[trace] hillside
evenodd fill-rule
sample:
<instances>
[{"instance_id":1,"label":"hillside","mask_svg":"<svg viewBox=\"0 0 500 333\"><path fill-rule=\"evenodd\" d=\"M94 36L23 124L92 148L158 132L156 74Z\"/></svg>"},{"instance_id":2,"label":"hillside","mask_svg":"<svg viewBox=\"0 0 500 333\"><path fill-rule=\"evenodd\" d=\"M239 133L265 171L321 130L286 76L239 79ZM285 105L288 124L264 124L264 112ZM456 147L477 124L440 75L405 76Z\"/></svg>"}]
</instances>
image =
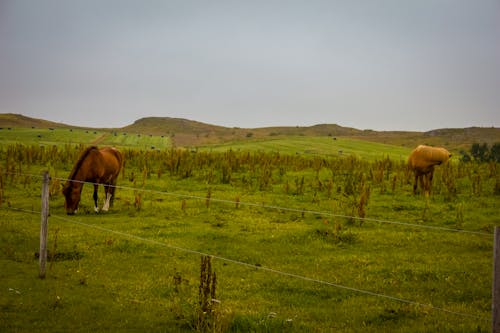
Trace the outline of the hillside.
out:
<instances>
[{"instance_id":1,"label":"hillside","mask_svg":"<svg viewBox=\"0 0 500 333\"><path fill-rule=\"evenodd\" d=\"M29 128L33 127L40 128L48 128L65 127L63 128L76 127L60 123L34 118L24 116L19 114L6 113L4 114L0 114L0 127L3 128L13 127L24 128Z\"/></svg>"},{"instance_id":2,"label":"hillside","mask_svg":"<svg viewBox=\"0 0 500 333\"><path fill-rule=\"evenodd\" d=\"M177 146L194 146L252 139L259 139L281 136L353 136L363 133L362 131L337 125L325 124L306 127L285 127L241 128L237 127L231 128L207 124L195 121L177 118L159 117L149 117L137 120L131 125L125 127L120 130L136 133L171 136Z\"/></svg>"},{"instance_id":3,"label":"hillside","mask_svg":"<svg viewBox=\"0 0 500 333\"><path fill-rule=\"evenodd\" d=\"M469 149L472 143L486 143L490 145L496 142L500 142L500 128L483 128L475 127L456 129L437 129L425 132L360 130L354 128L344 127L334 124L320 124L312 126L245 128L236 127L232 128L208 124L187 119L164 117L147 117L139 119L132 124L122 128L108 129L106 131L124 132L169 137L176 147L191 147L214 144L219 144L237 141L262 140L293 136L298 137L302 136L313 137L323 136L352 138L367 141L395 145L410 148L419 144L442 145L451 150ZM0 128L13 127L29 128L33 127L40 128L79 128L79 127L37 119L15 114L0 114Z\"/></svg>"},{"instance_id":4,"label":"hillside","mask_svg":"<svg viewBox=\"0 0 500 333\"><path fill-rule=\"evenodd\" d=\"M141 118L132 124L121 129L137 133L170 136L177 146L197 146L211 144L219 144L228 142L255 139L265 139L290 136L319 136L344 137L411 148L419 144L442 145L456 151L463 149L468 150L473 143L486 143L490 145L496 142L500 142L500 128L482 128L476 127L452 129L437 129L425 132L395 131L384 131L362 130L331 124L321 124L305 127L298 126L294 127L270 127L247 129L249 128L230 128L202 123L184 119L161 117Z\"/></svg>"},{"instance_id":5,"label":"hillside","mask_svg":"<svg viewBox=\"0 0 500 333\"><path fill-rule=\"evenodd\" d=\"M444 146L451 150L458 151L462 149L469 150L472 143L486 143L491 146L492 144L500 142L500 128L488 127L490 128L472 127L467 128L458 128L438 129L425 132L405 132L389 131L385 132L363 131L362 135L358 136L350 136L353 138L375 142L408 147L413 147L419 144L424 144L436 146Z\"/></svg>"}]
</instances>

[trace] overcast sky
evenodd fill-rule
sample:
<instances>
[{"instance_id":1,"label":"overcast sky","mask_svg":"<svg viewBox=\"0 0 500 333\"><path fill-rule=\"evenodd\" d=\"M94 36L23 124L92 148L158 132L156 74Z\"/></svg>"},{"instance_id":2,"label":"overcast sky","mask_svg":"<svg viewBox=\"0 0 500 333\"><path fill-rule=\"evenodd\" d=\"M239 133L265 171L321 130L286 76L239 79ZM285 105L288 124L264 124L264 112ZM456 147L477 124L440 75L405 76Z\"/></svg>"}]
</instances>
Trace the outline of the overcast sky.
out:
<instances>
[{"instance_id":1,"label":"overcast sky","mask_svg":"<svg viewBox=\"0 0 500 333\"><path fill-rule=\"evenodd\" d=\"M494 0L306 0L300 1L246 0L242 1L140 0L0 0L0 113L15 113L74 125L98 127L123 127L142 117L157 116L183 118L230 127L305 126L327 123L364 129L385 130L426 130L448 127L490 126L500 127L500 0Z\"/></svg>"}]
</instances>

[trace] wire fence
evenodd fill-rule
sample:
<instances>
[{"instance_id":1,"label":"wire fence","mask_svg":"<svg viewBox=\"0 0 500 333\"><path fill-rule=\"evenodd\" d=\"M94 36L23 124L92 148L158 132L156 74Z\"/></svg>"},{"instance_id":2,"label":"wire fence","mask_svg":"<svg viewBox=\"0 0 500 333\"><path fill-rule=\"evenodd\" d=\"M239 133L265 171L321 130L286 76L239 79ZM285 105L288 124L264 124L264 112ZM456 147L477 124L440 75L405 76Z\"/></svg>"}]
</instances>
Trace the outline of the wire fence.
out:
<instances>
[{"instance_id":1,"label":"wire fence","mask_svg":"<svg viewBox=\"0 0 500 333\"><path fill-rule=\"evenodd\" d=\"M291 212L309 214L327 217L332 217L355 220L367 222L398 225L408 227L427 229L446 231L453 232L489 236L493 237L493 233L488 233L484 232L450 228L417 224L379 219L338 214L327 212L278 206L231 200L224 199L210 198L199 196L182 194L171 192L143 189L123 186L114 186L115 188L141 192L145 192L154 194L172 196L180 198L205 200L209 200L211 202L215 202L236 205L236 204L244 206ZM70 181L72 180L61 178L57 178L59 180L66 181Z\"/></svg>"},{"instance_id":2,"label":"wire fence","mask_svg":"<svg viewBox=\"0 0 500 333\"><path fill-rule=\"evenodd\" d=\"M249 202L215 198L211 197L209 198L201 196L165 191L153 190L149 189L115 185L106 185L106 186L124 190L133 191L140 193L147 193L159 195L169 196L186 199L208 200L212 202L261 208L265 209L283 211L307 214L329 217L333 217L360 221L364 222L397 225L410 228L416 228L443 231L476 235L493 237L493 233L445 227L419 224L406 222L349 215L337 214L329 212L295 208L271 205ZM75 180L59 177L50 177L52 179L64 182L70 182L93 185L101 185L97 183ZM24 174L4 172L3 173L26 176L42 179L42 175L30 174Z\"/></svg>"},{"instance_id":3,"label":"wire fence","mask_svg":"<svg viewBox=\"0 0 500 333\"><path fill-rule=\"evenodd\" d=\"M370 296L386 299L419 307L467 318L471 318L483 321L491 322L491 318L488 318L472 314L448 309L407 299L384 294L335 283L302 275L283 271L260 265L252 264L242 261L187 248L173 245L163 242L104 227L83 222L75 217L66 217L50 214L50 218L65 222L100 231L113 234L133 240L167 248L173 250L195 255L208 256L218 260L270 273L349 291ZM370 218L364 218L327 212L286 207L223 199L219 199L211 197L207 199L206 197L179 193L124 186L113 186L118 189L169 196L185 199L209 200L212 202L261 208L274 210L303 213L328 217L334 217L358 220L365 222L377 223L410 228L418 228L444 232L448 232L493 237L493 233L475 231L434 226L423 225L404 222ZM10 206L0 205L0 209L32 214L40 214L41 211ZM101 185L91 182L77 181L59 177L53 177L50 179L66 182L76 182L84 184ZM42 179L43 176L34 174L14 173L2 172L5 174L37 178Z\"/></svg>"}]
</instances>

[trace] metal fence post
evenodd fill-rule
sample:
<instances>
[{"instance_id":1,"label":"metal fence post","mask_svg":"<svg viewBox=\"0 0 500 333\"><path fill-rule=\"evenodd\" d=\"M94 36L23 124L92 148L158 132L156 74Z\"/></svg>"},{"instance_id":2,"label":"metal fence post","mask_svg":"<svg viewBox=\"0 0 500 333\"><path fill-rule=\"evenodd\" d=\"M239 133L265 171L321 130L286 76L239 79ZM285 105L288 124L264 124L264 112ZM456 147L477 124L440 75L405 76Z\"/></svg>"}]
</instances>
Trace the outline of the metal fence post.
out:
<instances>
[{"instance_id":1,"label":"metal fence post","mask_svg":"<svg viewBox=\"0 0 500 333\"><path fill-rule=\"evenodd\" d=\"M49 212L49 181L50 179L48 171L43 172L43 178L41 198L41 216L40 239L39 261L40 269L39 274L39 278L44 279L46 271L47 251L48 220Z\"/></svg>"}]
</instances>

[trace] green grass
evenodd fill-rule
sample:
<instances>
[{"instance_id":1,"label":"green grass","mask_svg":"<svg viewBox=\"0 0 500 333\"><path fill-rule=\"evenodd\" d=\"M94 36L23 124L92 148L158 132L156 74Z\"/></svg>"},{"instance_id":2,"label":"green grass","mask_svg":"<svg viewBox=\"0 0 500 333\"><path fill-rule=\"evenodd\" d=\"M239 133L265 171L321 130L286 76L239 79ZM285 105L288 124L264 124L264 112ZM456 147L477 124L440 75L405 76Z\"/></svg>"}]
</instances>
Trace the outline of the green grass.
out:
<instances>
[{"instance_id":1,"label":"green grass","mask_svg":"<svg viewBox=\"0 0 500 333\"><path fill-rule=\"evenodd\" d=\"M252 140L226 144L212 145L200 148L201 150L220 151L225 151L229 149L235 150L266 151L274 151L286 154L313 154L323 156L354 156L366 159L381 159L388 157L397 160L405 160L410 152L408 148L385 144L345 138L319 137L314 137L300 136L298 137L276 138L257 140Z\"/></svg>"},{"instance_id":2,"label":"green grass","mask_svg":"<svg viewBox=\"0 0 500 333\"><path fill-rule=\"evenodd\" d=\"M20 143L28 145L60 146L69 144L72 145L109 145L118 147L140 149L166 149L171 147L171 140L167 137L113 131L109 130L90 130L71 128L57 128L51 129L43 128L10 128L12 129L3 128L0 132L0 144L5 145Z\"/></svg>"},{"instance_id":3,"label":"green grass","mask_svg":"<svg viewBox=\"0 0 500 333\"><path fill-rule=\"evenodd\" d=\"M161 136L145 135L133 133L119 132L114 132L106 136L99 143L103 145L110 145L118 147L127 147L137 149L142 149L146 150L151 149L166 149L171 147L171 142L170 138Z\"/></svg>"},{"instance_id":4,"label":"green grass","mask_svg":"<svg viewBox=\"0 0 500 333\"><path fill-rule=\"evenodd\" d=\"M115 204L109 213L93 213L92 186L84 185L79 215L65 216L58 180L52 179L49 226L49 250L59 254L58 260L49 261L46 280L38 278L39 214L40 198L40 179L25 174L40 174L47 166L47 156L55 156L49 163L51 173L63 178L69 173L76 152L57 148L57 152L32 148L33 161L25 163L28 147L1 145L0 272L0 332L109 331L189 332L196 329L201 254L192 251L214 255L213 267L217 275L216 323L219 330L233 332L388 332L485 332L490 330L492 231L500 222L497 212L498 196L494 195L496 168L486 165L452 165L448 171L441 166L436 173L433 193L430 197L414 196L397 147L329 139L291 138L277 140L267 147L260 142L237 146L198 149L197 153L181 151L153 151L149 148L124 150L128 163L119 180ZM359 215L356 208L363 183L371 188L365 215L371 220L351 220L340 215ZM424 226L469 230L487 235L429 229ZM360 158L336 157L339 146ZM388 220L412 225L390 224L374 220ZM413 303L368 294L364 291L408 301ZM455 177L454 184L447 181L447 171ZM207 206L206 197L209 192L213 200ZM474 175L481 175L481 181L473 181Z\"/></svg>"},{"instance_id":5,"label":"green grass","mask_svg":"<svg viewBox=\"0 0 500 333\"><path fill-rule=\"evenodd\" d=\"M37 144L51 146L51 145L72 144L91 144L104 134L101 132L95 131L61 128L51 130L49 129L25 128L15 128L7 129L5 128L0 131L0 142L5 145L17 143L30 144Z\"/></svg>"}]
</instances>

